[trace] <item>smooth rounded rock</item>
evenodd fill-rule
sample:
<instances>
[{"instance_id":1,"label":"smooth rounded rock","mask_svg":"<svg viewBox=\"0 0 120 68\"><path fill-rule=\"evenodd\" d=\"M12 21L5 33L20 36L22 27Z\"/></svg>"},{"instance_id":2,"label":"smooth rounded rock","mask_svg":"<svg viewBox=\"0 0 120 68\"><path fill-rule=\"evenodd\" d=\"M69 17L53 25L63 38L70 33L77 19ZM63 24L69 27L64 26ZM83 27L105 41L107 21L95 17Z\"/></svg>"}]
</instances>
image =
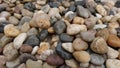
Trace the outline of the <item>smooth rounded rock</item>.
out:
<instances>
[{"instance_id":1,"label":"smooth rounded rock","mask_svg":"<svg viewBox=\"0 0 120 68\"><path fill-rule=\"evenodd\" d=\"M73 37L65 33L62 33L59 38L60 38L61 41L66 42L72 42L73 41Z\"/></svg>"},{"instance_id":2,"label":"smooth rounded rock","mask_svg":"<svg viewBox=\"0 0 120 68\"><path fill-rule=\"evenodd\" d=\"M39 34L38 36L40 40L41 41L45 40L45 39L48 35L48 31L46 30L42 30Z\"/></svg>"},{"instance_id":3,"label":"smooth rounded rock","mask_svg":"<svg viewBox=\"0 0 120 68\"><path fill-rule=\"evenodd\" d=\"M119 68L120 66L120 60L114 59L107 59L106 63L106 67L109 68Z\"/></svg>"},{"instance_id":4,"label":"smooth rounded rock","mask_svg":"<svg viewBox=\"0 0 120 68\"><path fill-rule=\"evenodd\" d=\"M21 52L26 53L31 53L33 48L32 47L32 46L25 44L23 44L20 49Z\"/></svg>"},{"instance_id":5,"label":"smooth rounded rock","mask_svg":"<svg viewBox=\"0 0 120 68\"><path fill-rule=\"evenodd\" d=\"M78 68L77 62L75 60L71 59L69 60L65 60L66 65L72 68Z\"/></svg>"},{"instance_id":6,"label":"smooth rounded rock","mask_svg":"<svg viewBox=\"0 0 120 68\"><path fill-rule=\"evenodd\" d=\"M71 53L74 51L72 44L73 43L62 43L62 47L67 51Z\"/></svg>"}]
</instances>

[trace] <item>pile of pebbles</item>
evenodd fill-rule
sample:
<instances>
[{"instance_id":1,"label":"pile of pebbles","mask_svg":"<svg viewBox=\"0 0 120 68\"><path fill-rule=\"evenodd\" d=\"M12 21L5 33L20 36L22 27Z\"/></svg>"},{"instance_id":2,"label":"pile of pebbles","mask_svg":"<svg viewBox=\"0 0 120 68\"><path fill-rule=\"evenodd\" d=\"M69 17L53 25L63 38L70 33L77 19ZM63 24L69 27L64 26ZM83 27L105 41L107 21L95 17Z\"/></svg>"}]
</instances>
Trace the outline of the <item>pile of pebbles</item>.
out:
<instances>
[{"instance_id":1,"label":"pile of pebbles","mask_svg":"<svg viewBox=\"0 0 120 68\"><path fill-rule=\"evenodd\" d=\"M0 68L120 68L120 1L118 0L64 0L0 0Z\"/></svg>"}]
</instances>

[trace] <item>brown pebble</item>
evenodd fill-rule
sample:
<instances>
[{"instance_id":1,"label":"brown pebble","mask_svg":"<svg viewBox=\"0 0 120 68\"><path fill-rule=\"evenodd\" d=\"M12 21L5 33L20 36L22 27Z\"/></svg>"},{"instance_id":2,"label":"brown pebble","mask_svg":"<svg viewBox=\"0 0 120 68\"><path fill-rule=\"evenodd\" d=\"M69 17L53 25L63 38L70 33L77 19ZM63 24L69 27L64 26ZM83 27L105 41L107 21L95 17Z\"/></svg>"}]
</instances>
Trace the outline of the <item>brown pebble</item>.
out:
<instances>
[{"instance_id":1,"label":"brown pebble","mask_svg":"<svg viewBox=\"0 0 120 68\"><path fill-rule=\"evenodd\" d=\"M25 44L23 44L20 49L20 51L24 53L28 53L32 52L32 48L33 50L32 46Z\"/></svg>"}]
</instances>

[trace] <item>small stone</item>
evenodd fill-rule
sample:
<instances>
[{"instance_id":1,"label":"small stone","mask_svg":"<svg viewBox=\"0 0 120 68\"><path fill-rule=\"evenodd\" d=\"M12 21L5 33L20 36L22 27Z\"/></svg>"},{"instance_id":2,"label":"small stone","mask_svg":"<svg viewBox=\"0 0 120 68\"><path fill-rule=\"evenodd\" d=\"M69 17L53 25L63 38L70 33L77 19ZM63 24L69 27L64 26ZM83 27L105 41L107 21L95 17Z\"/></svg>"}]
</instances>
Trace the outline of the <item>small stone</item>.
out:
<instances>
[{"instance_id":1,"label":"small stone","mask_svg":"<svg viewBox=\"0 0 120 68\"><path fill-rule=\"evenodd\" d=\"M75 60L71 59L69 60L65 60L66 65L72 68L78 68L77 62Z\"/></svg>"},{"instance_id":2,"label":"small stone","mask_svg":"<svg viewBox=\"0 0 120 68\"><path fill-rule=\"evenodd\" d=\"M93 51L100 54L104 54L108 52L108 46L105 40L101 37L98 37L94 39L90 46L92 50Z\"/></svg>"},{"instance_id":3,"label":"small stone","mask_svg":"<svg viewBox=\"0 0 120 68\"><path fill-rule=\"evenodd\" d=\"M3 17L8 18L12 15L8 12L6 11L2 11L4 12L1 12L0 17Z\"/></svg>"},{"instance_id":4,"label":"small stone","mask_svg":"<svg viewBox=\"0 0 120 68\"><path fill-rule=\"evenodd\" d=\"M33 48L32 47L32 46L25 44L23 44L20 49L21 52L26 53L31 53Z\"/></svg>"},{"instance_id":5,"label":"small stone","mask_svg":"<svg viewBox=\"0 0 120 68\"><path fill-rule=\"evenodd\" d=\"M34 58L36 57L30 54L24 53L23 54L19 56L20 63L27 63L25 62L29 59L36 61L38 59Z\"/></svg>"},{"instance_id":6,"label":"small stone","mask_svg":"<svg viewBox=\"0 0 120 68\"><path fill-rule=\"evenodd\" d=\"M107 15L107 11L105 9L102 5L97 5L96 8L97 12L101 14L102 16L106 16Z\"/></svg>"},{"instance_id":7,"label":"small stone","mask_svg":"<svg viewBox=\"0 0 120 68\"><path fill-rule=\"evenodd\" d=\"M42 64L40 62L31 60L29 60L31 59L27 60L26 64L26 68L42 68Z\"/></svg>"},{"instance_id":8,"label":"small stone","mask_svg":"<svg viewBox=\"0 0 120 68\"><path fill-rule=\"evenodd\" d=\"M22 17L18 25L22 25L27 22L30 22L31 18L32 17L27 16L23 16L25 17Z\"/></svg>"},{"instance_id":9,"label":"small stone","mask_svg":"<svg viewBox=\"0 0 120 68\"><path fill-rule=\"evenodd\" d=\"M80 38L76 38L73 42L73 44L72 45L75 50L79 51L86 50L88 48L88 44Z\"/></svg>"},{"instance_id":10,"label":"small stone","mask_svg":"<svg viewBox=\"0 0 120 68\"><path fill-rule=\"evenodd\" d=\"M14 12L14 16L18 19L21 19L22 15L15 13Z\"/></svg>"},{"instance_id":11,"label":"small stone","mask_svg":"<svg viewBox=\"0 0 120 68\"><path fill-rule=\"evenodd\" d=\"M7 62L6 63L6 67L9 68L13 68L17 65L20 64L19 59L15 59L15 60Z\"/></svg>"},{"instance_id":12,"label":"small stone","mask_svg":"<svg viewBox=\"0 0 120 68\"><path fill-rule=\"evenodd\" d=\"M72 42L73 41L73 37L65 33L62 33L60 36L60 40L64 42Z\"/></svg>"},{"instance_id":13,"label":"small stone","mask_svg":"<svg viewBox=\"0 0 120 68\"><path fill-rule=\"evenodd\" d=\"M62 58L67 59L71 59L72 58L72 54L68 52L65 51L62 47L62 43L60 41L57 45L56 49L56 53L62 57Z\"/></svg>"},{"instance_id":14,"label":"small stone","mask_svg":"<svg viewBox=\"0 0 120 68\"><path fill-rule=\"evenodd\" d=\"M36 28L32 28L28 31L27 32L28 37L29 36L33 35L37 35L38 33L37 29Z\"/></svg>"},{"instance_id":15,"label":"small stone","mask_svg":"<svg viewBox=\"0 0 120 68\"><path fill-rule=\"evenodd\" d=\"M108 47L108 50L107 55L109 59L116 59L118 57L119 53L118 51L110 47Z\"/></svg>"},{"instance_id":16,"label":"small stone","mask_svg":"<svg viewBox=\"0 0 120 68\"><path fill-rule=\"evenodd\" d=\"M62 47L67 51L71 53L74 51L72 44L73 43L62 43Z\"/></svg>"},{"instance_id":17,"label":"small stone","mask_svg":"<svg viewBox=\"0 0 120 68\"><path fill-rule=\"evenodd\" d=\"M107 41L109 36L109 32L107 28L103 29L97 32L96 35L97 36L102 37Z\"/></svg>"},{"instance_id":18,"label":"small stone","mask_svg":"<svg viewBox=\"0 0 120 68\"><path fill-rule=\"evenodd\" d=\"M89 63L80 63L80 67L86 68L89 67Z\"/></svg>"},{"instance_id":19,"label":"small stone","mask_svg":"<svg viewBox=\"0 0 120 68\"><path fill-rule=\"evenodd\" d=\"M41 6L41 10L45 12L46 13L48 13L50 9L50 6L48 4L46 5L42 7Z\"/></svg>"},{"instance_id":20,"label":"small stone","mask_svg":"<svg viewBox=\"0 0 120 68\"><path fill-rule=\"evenodd\" d=\"M89 30L87 31L82 31L80 34L82 39L88 42L92 42L94 40L96 32L96 30Z\"/></svg>"},{"instance_id":21,"label":"small stone","mask_svg":"<svg viewBox=\"0 0 120 68\"><path fill-rule=\"evenodd\" d=\"M14 39L13 43L15 48L18 49L22 46L23 42L26 40L27 36L27 34L26 33L22 33L20 34Z\"/></svg>"},{"instance_id":22,"label":"small stone","mask_svg":"<svg viewBox=\"0 0 120 68\"><path fill-rule=\"evenodd\" d=\"M39 48L38 46L35 46L32 51L31 54L34 55L37 51Z\"/></svg>"},{"instance_id":23,"label":"small stone","mask_svg":"<svg viewBox=\"0 0 120 68\"><path fill-rule=\"evenodd\" d=\"M18 68L26 68L25 64L23 63L19 65Z\"/></svg>"},{"instance_id":24,"label":"small stone","mask_svg":"<svg viewBox=\"0 0 120 68\"><path fill-rule=\"evenodd\" d=\"M37 0L37 4L44 5L45 5L47 0Z\"/></svg>"},{"instance_id":25,"label":"small stone","mask_svg":"<svg viewBox=\"0 0 120 68\"><path fill-rule=\"evenodd\" d=\"M116 35L110 34L112 35L109 35L108 41L107 41L110 46L115 47L120 47L120 42L119 44L120 40Z\"/></svg>"},{"instance_id":26,"label":"small stone","mask_svg":"<svg viewBox=\"0 0 120 68\"><path fill-rule=\"evenodd\" d=\"M4 27L4 32L6 36L15 37L20 34L20 32L13 24L9 24Z\"/></svg>"},{"instance_id":27,"label":"small stone","mask_svg":"<svg viewBox=\"0 0 120 68\"><path fill-rule=\"evenodd\" d=\"M73 24L84 24L85 21L84 18L79 17L75 17L73 20Z\"/></svg>"},{"instance_id":28,"label":"small stone","mask_svg":"<svg viewBox=\"0 0 120 68\"><path fill-rule=\"evenodd\" d=\"M9 22L12 24L17 25L19 21L16 17L12 16L10 17L9 18Z\"/></svg>"},{"instance_id":29,"label":"small stone","mask_svg":"<svg viewBox=\"0 0 120 68\"><path fill-rule=\"evenodd\" d=\"M54 29L55 28L51 27L49 29L48 27L48 32L51 33L55 33Z\"/></svg>"},{"instance_id":30,"label":"small stone","mask_svg":"<svg viewBox=\"0 0 120 68\"><path fill-rule=\"evenodd\" d=\"M84 18L88 18L90 16L90 12L85 8L81 6L77 6L77 11L78 15L84 17Z\"/></svg>"},{"instance_id":31,"label":"small stone","mask_svg":"<svg viewBox=\"0 0 120 68\"><path fill-rule=\"evenodd\" d=\"M14 60L18 55L18 51L13 47L13 43L11 43L7 44L4 48L3 53L5 55L6 59L10 61L10 60Z\"/></svg>"},{"instance_id":32,"label":"small stone","mask_svg":"<svg viewBox=\"0 0 120 68\"><path fill-rule=\"evenodd\" d=\"M98 65L100 65L104 64L105 60L103 56L101 55L95 54L91 54L91 58L90 62L93 64Z\"/></svg>"},{"instance_id":33,"label":"small stone","mask_svg":"<svg viewBox=\"0 0 120 68\"><path fill-rule=\"evenodd\" d=\"M103 24L98 24L94 26L93 29L103 29L107 27L107 25Z\"/></svg>"},{"instance_id":34,"label":"small stone","mask_svg":"<svg viewBox=\"0 0 120 68\"><path fill-rule=\"evenodd\" d=\"M44 63L42 68L54 68L56 67L48 64L49 63Z\"/></svg>"},{"instance_id":35,"label":"small stone","mask_svg":"<svg viewBox=\"0 0 120 68\"><path fill-rule=\"evenodd\" d=\"M28 11L30 10L22 9L21 12L23 16L27 16L32 17L33 16L33 12Z\"/></svg>"},{"instance_id":36,"label":"small stone","mask_svg":"<svg viewBox=\"0 0 120 68\"><path fill-rule=\"evenodd\" d=\"M70 6L70 2L68 1L62 1L62 5L66 8L68 8Z\"/></svg>"},{"instance_id":37,"label":"small stone","mask_svg":"<svg viewBox=\"0 0 120 68\"><path fill-rule=\"evenodd\" d=\"M0 40L0 44L2 44L0 46L3 47L8 43L12 41L14 39L10 37L8 37L4 35Z\"/></svg>"},{"instance_id":38,"label":"small stone","mask_svg":"<svg viewBox=\"0 0 120 68\"><path fill-rule=\"evenodd\" d=\"M68 11L65 15L65 19L71 22L75 16L75 13L71 11Z\"/></svg>"},{"instance_id":39,"label":"small stone","mask_svg":"<svg viewBox=\"0 0 120 68\"><path fill-rule=\"evenodd\" d=\"M72 35L74 35L80 33L81 29L81 25L73 24L72 24L68 26L67 29L67 34Z\"/></svg>"},{"instance_id":40,"label":"small stone","mask_svg":"<svg viewBox=\"0 0 120 68\"><path fill-rule=\"evenodd\" d=\"M115 22L112 22L108 24L108 27L111 28L119 28L119 23Z\"/></svg>"},{"instance_id":41,"label":"small stone","mask_svg":"<svg viewBox=\"0 0 120 68\"><path fill-rule=\"evenodd\" d=\"M106 67L109 68L119 68L120 66L120 60L114 59L107 59L106 63Z\"/></svg>"},{"instance_id":42,"label":"small stone","mask_svg":"<svg viewBox=\"0 0 120 68\"><path fill-rule=\"evenodd\" d=\"M51 8L55 8L59 7L59 3L57 2L49 2L49 4Z\"/></svg>"},{"instance_id":43,"label":"small stone","mask_svg":"<svg viewBox=\"0 0 120 68\"><path fill-rule=\"evenodd\" d=\"M5 64L7 60L5 56L4 55L0 55L0 67L1 65L5 65Z\"/></svg>"},{"instance_id":44,"label":"small stone","mask_svg":"<svg viewBox=\"0 0 120 68\"><path fill-rule=\"evenodd\" d=\"M60 57L57 55L52 55L48 56L48 57L46 61L48 64L57 66L63 64L64 62L64 60Z\"/></svg>"},{"instance_id":45,"label":"small stone","mask_svg":"<svg viewBox=\"0 0 120 68\"><path fill-rule=\"evenodd\" d=\"M29 23L24 23L21 27L21 32L27 32L30 28L30 27Z\"/></svg>"},{"instance_id":46,"label":"small stone","mask_svg":"<svg viewBox=\"0 0 120 68\"><path fill-rule=\"evenodd\" d=\"M40 42L36 35L32 35L30 36L26 39L25 44L27 44L33 47L36 46L38 46Z\"/></svg>"},{"instance_id":47,"label":"small stone","mask_svg":"<svg viewBox=\"0 0 120 68\"><path fill-rule=\"evenodd\" d=\"M41 42L40 45L40 47L37 52L38 54L42 54L42 53L50 48L50 44L46 42Z\"/></svg>"},{"instance_id":48,"label":"small stone","mask_svg":"<svg viewBox=\"0 0 120 68\"><path fill-rule=\"evenodd\" d=\"M120 1L118 1L115 3L115 7L119 8L120 6Z\"/></svg>"},{"instance_id":49,"label":"small stone","mask_svg":"<svg viewBox=\"0 0 120 68\"><path fill-rule=\"evenodd\" d=\"M86 63L90 61L90 56L88 52L84 51L77 51L73 53L74 58L78 61L84 63Z\"/></svg>"},{"instance_id":50,"label":"small stone","mask_svg":"<svg viewBox=\"0 0 120 68\"><path fill-rule=\"evenodd\" d=\"M77 8L73 5L71 5L68 9L68 11L73 11L73 13L76 9Z\"/></svg>"},{"instance_id":51,"label":"small stone","mask_svg":"<svg viewBox=\"0 0 120 68\"><path fill-rule=\"evenodd\" d=\"M48 31L46 30L42 30L39 34L38 36L40 40L41 41L45 40L45 39L48 35Z\"/></svg>"},{"instance_id":52,"label":"small stone","mask_svg":"<svg viewBox=\"0 0 120 68\"><path fill-rule=\"evenodd\" d=\"M90 63L89 68L106 68L105 65L98 65L100 66L91 64Z\"/></svg>"},{"instance_id":53,"label":"small stone","mask_svg":"<svg viewBox=\"0 0 120 68\"><path fill-rule=\"evenodd\" d=\"M54 25L53 27L55 32L58 34L60 34L64 32L66 28L66 23L65 25L64 21L57 21Z\"/></svg>"},{"instance_id":54,"label":"small stone","mask_svg":"<svg viewBox=\"0 0 120 68\"><path fill-rule=\"evenodd\" d=\"M25 2L24 8L30 11L34 11L36 9L35 5L30 2L26 3Z\"/></svg>"},{"instance_id":55,"label":"small stone","mask_svg":"<svg viewBox=\"0 0 120 68\"><path fill-rule=\"evenodd\" d=\"M93 29L96 23L97 22L96 17L91 17L86 19L85 20L85 25L86 25L88 29Z\"/></svg>"}]
</instances>

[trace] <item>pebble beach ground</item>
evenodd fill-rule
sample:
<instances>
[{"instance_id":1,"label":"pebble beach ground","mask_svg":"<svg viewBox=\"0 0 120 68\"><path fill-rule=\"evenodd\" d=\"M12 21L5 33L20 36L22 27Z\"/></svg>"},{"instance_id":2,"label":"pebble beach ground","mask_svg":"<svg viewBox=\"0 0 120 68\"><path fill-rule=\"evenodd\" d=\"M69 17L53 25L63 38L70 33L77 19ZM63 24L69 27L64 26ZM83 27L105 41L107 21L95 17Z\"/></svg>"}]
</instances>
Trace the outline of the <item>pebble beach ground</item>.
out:
<instances>
[{"instance_id":1,"label":"pebble beach ground","mask_svg":"<svg viewBox=\"0 0 120 68\"><path fill-rule=\"evenodd\" d=\"M0 68L120 68L120 0L0 0Z\"/></svg>"}]
</instances>

